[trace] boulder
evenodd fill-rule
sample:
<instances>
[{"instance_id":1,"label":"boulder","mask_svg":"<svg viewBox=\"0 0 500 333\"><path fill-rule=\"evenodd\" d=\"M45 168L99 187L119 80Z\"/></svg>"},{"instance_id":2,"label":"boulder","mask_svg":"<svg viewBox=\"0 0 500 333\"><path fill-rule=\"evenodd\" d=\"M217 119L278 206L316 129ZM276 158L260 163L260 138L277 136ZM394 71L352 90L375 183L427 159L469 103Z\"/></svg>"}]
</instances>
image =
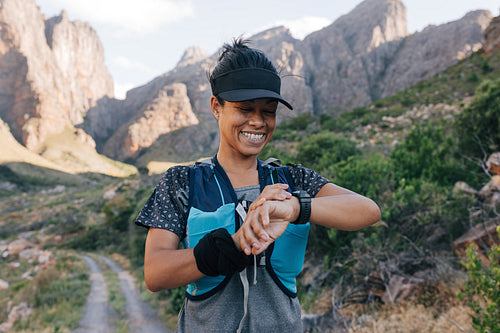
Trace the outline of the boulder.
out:
<instances>
[{"instance_id":1,"label":"boulder","mask_svg":"<svg viewBox=\"0 0 500 333\"><path fill-rule=\"evenodd\" d=\"M22 238L21 238L11 242L8 246L8 252L10 256L16 256L24 250L33 248L35 244L33 244L27 240Z\"/></svg>"},{"instance_id":2,"label":"boulder","mask_svg":"<svg viewBox=\"0 0 500 333\"><path fill-rule=\"evenodd\" d=\"M500 219L496 219L493 219L475 226L470 229L463 235L452 243L452 249L457 256L464 258L465 256L465 251L469 248L471 244L474 244L478 250L478 256L486 266L489 262L486 252L490 249L493 244L498 244L499 240L499 236L496 229L499 224L500 226Z\"/></svg>"}]
</instances>

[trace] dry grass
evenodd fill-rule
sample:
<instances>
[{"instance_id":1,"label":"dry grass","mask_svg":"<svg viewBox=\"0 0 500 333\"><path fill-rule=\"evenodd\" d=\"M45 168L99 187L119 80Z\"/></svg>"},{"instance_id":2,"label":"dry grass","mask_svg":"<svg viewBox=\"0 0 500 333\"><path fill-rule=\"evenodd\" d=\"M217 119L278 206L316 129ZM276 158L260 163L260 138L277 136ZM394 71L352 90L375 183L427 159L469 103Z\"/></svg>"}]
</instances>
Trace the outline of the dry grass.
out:
<instances>
[{"instance_id":1,"label":"dry grass","mask_svg":"<svg viewBox=\"0 0 500 333\"><path fill-rule=\"evenodd\" d=\"M349 328L348 332L353 333L362 333L366 332L377 333L387 332L402 333L431 333L446 332L453 333L472 332L472 320L468 314L469 308L463 305L454 306L442 313L436 315L434 309L428 308L421 304L407 304L392 308L387 308L378 313L374 316L361 316L358 323Z\"/></svg>"},{"instance_id":2,"label":"dry grass","mask_svg":"<svg viewBox=\"0 0 500 333\"><path fill-rule=\"evenodd\" d=\"M472 332L472 319L468 314L471 310L456 297L456 294L461 288L463 281L449 281L448 283L428 284L423 286L416 292L412 298L399 304L395 305L388 304L383 306L380 310L369 315L362 315L353 320L353 323L347 332L354 333L363 333L367 332L376 333L382 332L409 333L433 333L444 332L455 333Z\"/></svg>"}]
</instances>

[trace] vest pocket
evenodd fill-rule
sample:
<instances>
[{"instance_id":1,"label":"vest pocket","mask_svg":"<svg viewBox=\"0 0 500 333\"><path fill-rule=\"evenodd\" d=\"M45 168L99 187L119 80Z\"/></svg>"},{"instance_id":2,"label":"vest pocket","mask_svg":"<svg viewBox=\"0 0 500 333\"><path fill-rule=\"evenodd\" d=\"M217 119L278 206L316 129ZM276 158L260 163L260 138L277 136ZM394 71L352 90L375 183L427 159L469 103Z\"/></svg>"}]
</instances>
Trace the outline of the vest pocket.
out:
<instances>
[{"instance_id":1,"label":"vest pocket","mask_svg":"<svg viewBox=\"0 0 500 333\"><path fill-rule=\"evenodd\" d=\"M230 234L234 234L235 230L235 222L234 203L228 204L219 207L215 212L206 212L193 207L190 210L187 222L187 247L190 248L194 247L199 241L204 236L211 231L220 228L225 228Z\"/></svg>"},{"instance_id":2,"label":"vest pocket","mask_svg":"<svg viewBox=\"0 0 500 333\"><path fill-rule=\"evenodd\" d=\"M294 293L298 290L296 288L295 277L302 271L310 225L308 223L301 225L289 224L283 235L276 240L274 246L270 260L273 269L281 282L286 288Z\"/></svg>"}]
</instances>

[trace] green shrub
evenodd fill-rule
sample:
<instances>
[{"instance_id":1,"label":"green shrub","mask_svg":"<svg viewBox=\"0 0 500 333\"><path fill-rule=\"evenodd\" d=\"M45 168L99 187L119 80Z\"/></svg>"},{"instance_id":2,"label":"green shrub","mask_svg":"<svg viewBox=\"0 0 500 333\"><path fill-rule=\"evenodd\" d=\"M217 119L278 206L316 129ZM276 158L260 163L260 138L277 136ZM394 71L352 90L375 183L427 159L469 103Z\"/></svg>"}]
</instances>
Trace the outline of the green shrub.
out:
<instances>
[{"instance_id":1,"label":"green shrub","mask_svg":"<svg viewBox=\"0 0 500 333\"><path fill-rule=\"evenodd\" d=\"M298 145L296 159L297 163L300 163L321 173L332 165L346 159L350 156L360 154L360 150L356 146L355 142L343 136L330 132L321 132L305 139Z\"/></svg>"},{"instance_id":2,"label":"green shrub","mask_svg":"<svg viewBox=\"0 0 500 333\"><path fill-rule=\"evenodd\" d=\"M441 185L453 185L456 181L463 180L467 176L462 164L456 157L456 144L454 139L450 136L446 136L442 127L434 127L430 124L425 128L419 125L410 130L403 142L396 146L391 155L394 165L394 171L397 179L405 179L424 178L428 180L436 182Z\"/></svg>"},{"instance_id":3,"label":"green shrub","mask_svg":"<svg viewBox=\"0 0 500 333\"><path fill-rule=\"evenodd\" d=\"M463 153L468 156L482 159L484 156L496 151L500 148L500 79L492 81L487 80L480 84L480 86L476 89L475 96L467 107L456 117L455 126L459 140L459 146Z\"/></svg>"},{"instance_id":4,"label":"green shrub","mask_svg":"<svg viewBox=\"0 0 500 333\"><path fill-rule=\"evenodd\" d=\"M466 251L466 261L462 263L468 271L469 279L466 283L464 288L464 292L458 295L460 299L465 299L466 303L473 311L471 315L473 321L472 326L479 332L500 332L500 245L496 243L487 254L490 261L490 266L483 266L481 259L479 259L476 247L472 244ZM498 227L496 232L500 233L500 227Z\"/></svg>"}]
</instances>

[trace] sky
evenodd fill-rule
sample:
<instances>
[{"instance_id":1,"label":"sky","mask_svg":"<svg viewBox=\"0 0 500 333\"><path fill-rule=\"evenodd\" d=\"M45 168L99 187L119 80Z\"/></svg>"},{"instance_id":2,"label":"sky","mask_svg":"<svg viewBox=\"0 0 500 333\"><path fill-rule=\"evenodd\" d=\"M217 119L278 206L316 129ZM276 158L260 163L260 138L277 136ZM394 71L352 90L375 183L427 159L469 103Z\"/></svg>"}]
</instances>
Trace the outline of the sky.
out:
<instances>
[{"instance_id":1,"label":"sky","mask_svg":"<svg viewBox=\"0 0 500 333\"><path fill-rule=\"evenodd\" d=\"M87 22L95 29L104 47L106 65L114 81L116 98L124 98L127 90L144 84L156 77L174 68L186 49L191 46L200 46L210 54L216 52L223 43L231 41L234 37L251 35L271 27L282 25L288 27L295 38L302 39L308 34L330 24L338 18L355 8L362 0L290 0L286 1L266 0L239 1L233 0L117 0L35 0L42 13L48 16L60 15L62 9L66 11L70 20L77 20ZM412 33L423 30L428 25L437 25L456 20L464 16L467 12L478 9L487 9L495 16L499 16L500 0L402 0L406 7L408 32Z\"/></svg>"}]
</instances>

